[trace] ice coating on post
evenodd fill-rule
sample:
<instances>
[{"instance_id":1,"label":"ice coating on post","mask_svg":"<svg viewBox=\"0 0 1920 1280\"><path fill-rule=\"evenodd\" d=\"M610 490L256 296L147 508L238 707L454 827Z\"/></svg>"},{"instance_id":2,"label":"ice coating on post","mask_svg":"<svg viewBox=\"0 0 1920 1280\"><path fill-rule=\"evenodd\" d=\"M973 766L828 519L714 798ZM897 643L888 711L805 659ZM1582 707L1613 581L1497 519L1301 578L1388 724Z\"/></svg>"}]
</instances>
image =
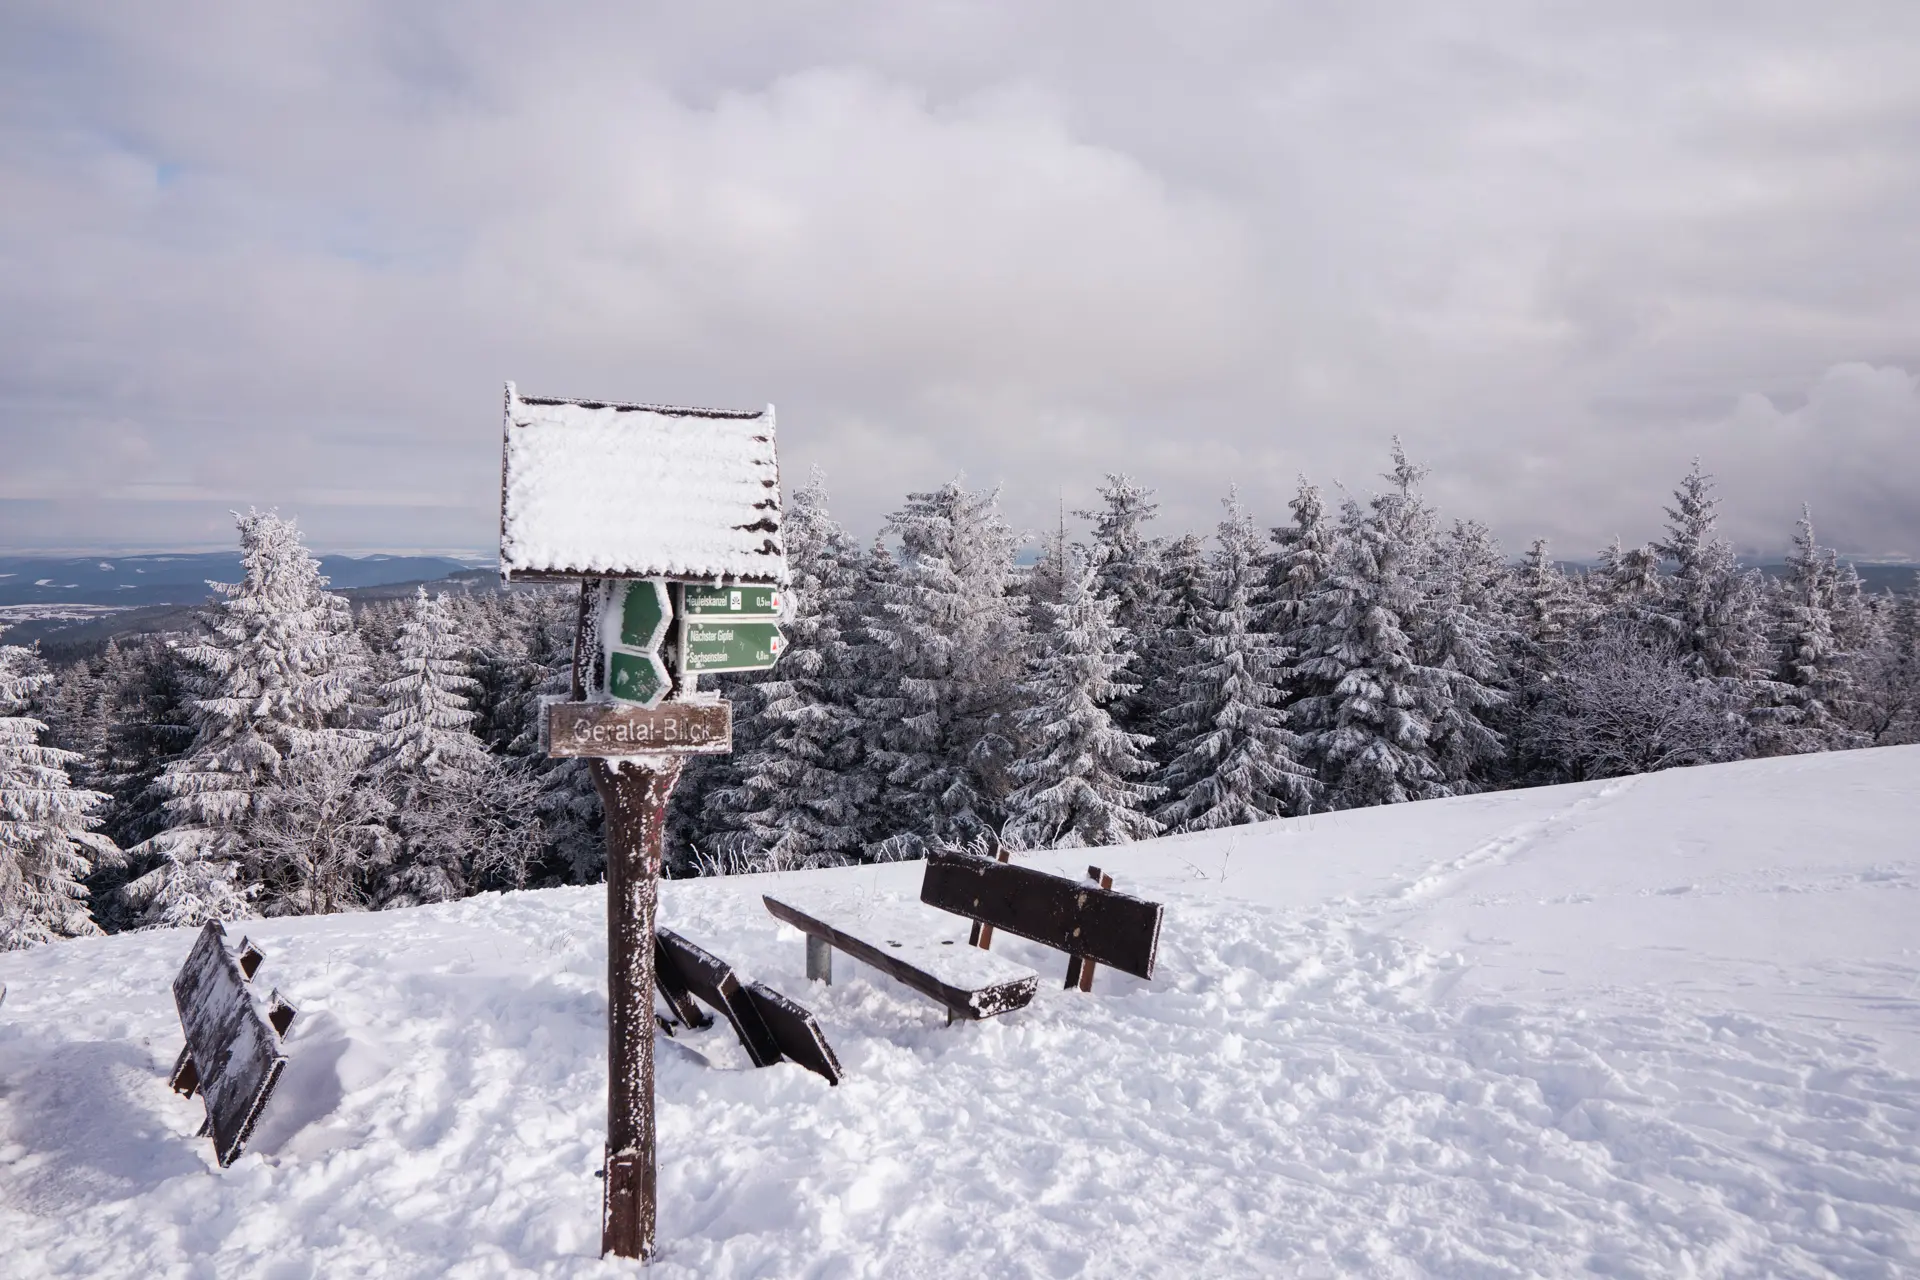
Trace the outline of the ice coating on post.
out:
<instances>
[{"instance_id":1,"label":"ice coating on post","mask_svg":"<svg viewBox=\"0 0 1920 1280\"><path fill-rule=\"evenodd\" d=\"M668 801L684 762L680 758L657 755L621 768L624 762L592 761L592 777L606 813L609 956L608 1010L610 1074L602 1252L644 1259L654 1251L656 1202L653 1019L654 990L653 951L663 833Z\"/></svg>"},{"instance_id":2,"label":"ice coating on post","mask_svg":"<svg viewBox=\"0 0 1920 1280\"><path fill-rule=\"evenodd\" d=\"M523 397L508 383L504 426L501 563L504 577L649 577L784 585L788 579L781 524L774 410L736 411Z\"/></svg>"}]
</instances>

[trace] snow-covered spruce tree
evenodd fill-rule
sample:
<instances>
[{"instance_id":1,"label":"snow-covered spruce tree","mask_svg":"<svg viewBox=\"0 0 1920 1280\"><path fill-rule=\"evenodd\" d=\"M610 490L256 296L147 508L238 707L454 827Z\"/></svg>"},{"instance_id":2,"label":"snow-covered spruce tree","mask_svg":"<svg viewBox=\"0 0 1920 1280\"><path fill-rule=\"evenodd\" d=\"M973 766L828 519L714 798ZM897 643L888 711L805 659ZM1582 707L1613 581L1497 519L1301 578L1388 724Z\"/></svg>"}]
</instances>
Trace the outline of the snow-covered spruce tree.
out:
<instances>
[{"instance_id":1,"label":"snow-covered spruce tree","mask_svg":"<svg viewBox=\"0 0 1920 1280\"><path fill-rule=\"evenodd\" d=\"M100 775L108 750L108 724L107 705L112 694L106 671L110 652L81 659L55 671L48 667L48 678L37 687L28 710L46 725L41 737L42 744L75 754L66 771L74 784L89 789L100 789Z\"/></svg>"},{"instance_id":2,"label":"snow-covered spruce tree","mask_svg":"<svg viewBox=\"0 0 1920 1280\"><path fill-rule=\"evenodd\" d=\"M246 915L258 905L275 912L310 896L299 880L301 861L283 859L253 845L248 828L256 816L290 813L292 800L267 802L274 787L304 785L291 770L296 759L305 773L322 780L365 761L365 736L341 726L363 659L346 600L328 593L317 563L303 547L294 522L254 510L238 518L244 575L238 584L213 584L222 597L208 619L210 633L201 643L182 647L195 737L187 754L159 775L169 826L138 850L159 856L159 866L126 887L145 924L175 926Z\"/></svg>"},{"instance_id":3,"label":"snow-covered spruce tree","mask_svg":"<svg viewBox=\"0 0 1920 1280\"><path fill-rule=\"evenodd\" d=\"M541 699L570 695L574 641L578 618L578 588L529 590L517 630L525 638L514 662L511 687L525 687L516 705L499 707L500 725L519 725L506 753L525 762L537 780L536 809L544 844L529 873L532 883L546 885L590 883L604 875L604 847L601 806L585 760L577 758L548 759L541 747Z\"/></svg>"},{"instance_id":4,"label":"snow-covered spruce tree","mask_svg":"<svg viewBox=\"0 0 1920 1280\"><path fill-rule=\"evenodd\" d=\"M96 711L102 724L92 749L98 754L88 763L87 785L111 796L100 812L102 833L124 850L137 846L165 827L164 795L154 783L165 766L183 753L194 737L182 678L183 661L166 640L158 635L111 638L100 660L100 695ZM108 933L134 928L137 916L122 891L127 883L152 869L150 859L125 856L97 867L88 884L94 918Z\"/></svg>"},{"instance_id":5,"label":"snow-covered spruce tree","mask_svg":"<svg viewBox=\"0 0 1920 1280\"><path fill-rule=\"evenodd\" d=\"M159 636L145 636L109 641L102 678L108 688L102 709L106 720L105 753L94 774L98 786L114 798L104 814L104 831L123 848L135 846L165 828L164 793L154 784L167 764L184 753L194 739L189 695L184 683L185 664L178 651Z\"/></svg>"},{"instance_id":6,"label":"snow-covered spruce tree","mask_svg":"<svg viewBox=\"0 0 1920 1280\"><path fill-rule=\"evenodd\" d=\"M381 871L376 899L380 906L394 906L454 900L470 892L470 865L486 852L479 843L490 830L477 806L492 789L474 785L497 768L470 728L476 714L469 708L469 695L479 687L468 671L468 647L443 595L430 596L419 587L396 633L388 665L393 675L379 687L380 709L372 773L394 804L392 824L399 838L393 861Z\"/></svg>"},{"instance_id":7,"label":"snow-covered spruce tree","mask_svg":"<svg viewBox=\"0 0 1920 1280\"><path fill-rule=\"evenodd\" d=\"M1761 754L1792 754L1863 745L1863 738L1844 723L1853 695L1852 655L1844 651L1835 635L1842 580L1836 553L1816 543L1809 509L1803 508L1783 577L1776 590L1778 656L1771 695L1755 712L1757 747Z\"/></svg>"},{"instance_id":8,"label":"snow-covered spruce tree","mask_svg":"<svg viewBox=\"0 0 1920 1280\"><path fill-rule=\"evenodd\" d=\"M94 811L109 799L105 794L73 787L66 769L80 760L79 754L41 744L44 722L23 714L32 695L50 680L33 651L17 646L0 646L0 951L18 949L53 939L99 933L99 929L88 913L86 879L97 866L118 862L122 856L113 842L99 832Z\"/></svg>"},{"instance_id":9,"label":"snow-covered spruce tree","mask_svg":"<svg viewBox=\"0 0 1920 1280\"><path fill-rule=\"evenodd\" d=\"M1552 559L1546 539L1535 539L1513 575L1513 598L1516 609L1521 664L1535 678L1551 673L1577 627L1590 615L1573 583Z\"/></svg>"},{"instance_id":10,"label":"snow-covered spruce tree","mask_svg":"<svg viewBox=\"0 0 1920 1280\"><path fill-rule=\"evenodd\" d=\"M849 586L840 638L842 646L831 693L837 703L851 709L850 721L857 740L848 746L852 761L845 784L860 801L853 823L860 839L856 862L910 856L918 838L902 832L901 818L884 801L891 788L888 778L894 762L879 753L882 726L871 718L879 708L901 707L898 660L886 641L891 637L873 630L884 611L880 601L892 591L903 570L884 529L850 558Z\"/></svg>"},{"instance_id":11,"label":"snow-covered spruce tree","mask_svg":"<svg viewBox=\"0 0 1920 1280\"><path fill-rule=\"evenodd\" d=\"M1256 624L1255 594L1263 576L1253 522L1229 496L1226 519L1218 526L1216 549L1210 561L1206 598L1192 620L1195 661L1180 676L1181 699L1169 712L1170 738L1182 747L1157 778L1169 798L1153 815L1171 831L1206 830L1306 812L1318 791L1311 772L1295 757L1296 740L1279 708L1283 693L1279 683L1287 655Z\"/></svg>"},{"instance_id":12,"label":"snow-covered spruce tree","mask_svg":"<svg viewBox=\"0 0 1920 1280\"><path fill-rule=\"evenodd\" d=\"M1538 755L1530 722L1545 699L1581 629L1599 616L1600 605L1552 560L1546 540L1537 538L1512 574L1512 602L1516 634L1511 662L1509 701L1492 719L1512 747L1512 781L1517 785L1539 785L1563 780L1556 757Z\"/></svg>"},{"instance_id":13,"label":"snow-covered spruce tree","mask_svg":"<svg viewBox=\"0 0 1920 1280\"><path fill-rule=\"evenodd\" d=\"M1717 503L1710 476L1703 474L1698 458L1675 492L1675 505L1667 509L1669 524L1664 538L1650 547L1674 566L1651 621L1677 643L1691 673L1699 677L1750 683L1765 679L1767 647L1757 575L1741 571L1730 544L1716 535Z\"/></svg>"},{"instance_id":14,"label":"snow-covered spruce tree","mask_svg":"<svg viewBox=\"0 0 1920 1280\"><path fill-rule=\"evenodd\" d=\"M1198 644L1202 616L1209 610L1209 570L1203 539L1190 532L1165 546L1158 568L1158 627L1152 633L1134 638L1140 660L1129 676L1141 686L1131 700L1145 727L1134 730L1153 734L1152 756L1162 769L1191 744L1181 735L1194 729L1174 711L1182 699L1182 676L1201 661Z\"/></svg>"},{"instance_id":15,"label":"snow-covered spruce tree","mask_svg":"<svg viewBox=\"0 0 1920 1280\"><path fill-rule=\"evenodd\" d=\"M1595 612L1603 612L1636 626L1650 626L1665 593L1665 584L1660 574L1660 553L1651 546L1625 548L1617 535L1600 554L1598 564L1585 578L1588 609Z\"/></svg>"},{"instance_id":16,"label":"snow-covered spruce tree","mask_svg":"<svg viewBox=\"0 0 1920 1280\"><path fill-rule=\"evenodd\" d=\"M1080 551L1067 538L1065 507L1062 501L1057 511L1055 527L1042 538L1038 558L1019 578L1019 590L1025 601L1028 631L1037 632L1049 624L1050 606L1060 603L1065 597L1070 582L1079 573Z\"/></svg>"},{"instance_id":17,"label":"snow-covered spruce tree","mask_svg":"<svg viewBox=\"0 0 1920 1280\"><path fill-rule=\"evenodd\" d=\"M1024 751L1011 770L1020 784L1007 800L1003 837L1016 848L1091 847L1124 843L1158 834L1161 825L1141 810L1160 795L1159 788L1137 781L1154 768L1145 751L1152 740L1116 726L1107 708L1136 687L1118 677L1129 661L1124 631L1113 622L1119 600L1098 591L1098 569L1088 564L1067 581L1061 601L1047 606L1047 625L1035 638L1035 654L1022 689L1026 704L1017 715Z\"/></svg>"},{"instance_id":18,"label":"snow-covered spruce tree","mask_svg":"<svg viewBox=\"0 0 1920 1280\"><path fill-rule=\"evenodd\" d=\"M1450 720L1475 720L1489 693L1469 672L1422 663L1412 637L1428 629L1424 572L1430 562L1433 516L1414 491L1422 472L1410 464L1396 439L1389 490L1372 498L1365 508L1351 498L1343 506L1338 550L1331 573L1308 605L1302 655L1294 666L1313 688L1291 708L1332 808L1349 808L1452 795L1455 790L1436 755L1436 727Z\"/></svg>"},{"instance_id":19,"label":"snow-covered spruce tree","mask_svg":"<svg viewBox=\"0 0 1920 1280\"><path fill-rule=\"evenodd\" d=\"M1013 787L1007 771L1014 692L1024 648L1024 617L1010 591L1015 537L998 513L998 492L970 493L952 481L935 492L910 494L906 506L889 517L887 531L899 539L898 569L877 583L877 599L866 629L880 653L859 710L875 736L869 752L884 778L878 805L893 830L874 856L910 856L928 839L965 839L1000 822L1000 802Z\"/></svg>"},{"instance_id":20,"label":"snow-covered spruce tree","mask_svg":"<svg viewBox=\"0 0 1920 1280\"><path fill-rule=\"evenodd\" d=\"M1504 739L1485 721L1509 701L1518 636L1513 614L1511 577L1504 555L1486 527L1478 522L1457 522L1434 545L1426 569L1426 597L1415 639L1416 660L1449 676L1448 696L1438 699L1431 721L1430 742L1441 776L1453 794L1467 794L1505 783L1496 766L1503 762Z\"/></svg>"},{"instance_id":21,"label":"snow-covered spruce tree","mask_svg":"<svg viewBox=\"0 0 1920 1280\"><path fill-rule=\"evenodd\" d=\"M1102 502L1098 508L1075 512L1078 517L1094 522L1087 556L1095 577L1096 593L1114 600L1113 625L1135 636L1161 623L1165 605L1160 582L1161 540L1145 535L1142 527L1156 516L1159 505L1152 501L1154 491L1142 486L1123 473L1110 473L1097 493Z\"/></svg>"},{"instance_id":22,"label":"snow-covered spruce tree","mask_svg":"<svg viewBox=\"0 0 1920 1280\"><path fill-rule=\"evenodd\" d=\"M786 509L783 530L791 573L792 617L784 626L789 642L771 676L758 685L757 744L741 758L735 784L714 792L706 803L706 856L722 871L773 870L835 865L857 860L865 840L863 815L874 790L860 759L863 747L850 633L857 629L865 566L863 549L829 516L824 479L816 467L806 487L795 493Z\"/></svg>"},{"instance_id":23,"label":"snow-covered spruce tree","mask_svg":"<svg viewBox=\"0 0 1920 1280\"><path fill-rule=\"evenodd\" d=\"M1290 524L1275 527L1270 532L1272 547L1264 559L1265 576L1262 627L1285 647L1293 648L1306 624L1308 604L1332 571L1338 529L1327 517L1319 489L1300 476L1295 496L1288 502L1294 518Z\"/></svg>"},{"instance_id":24,"label":"snow-covered spruce tree","mask_svg":"<svg viewBox=\"0 0 1920 1280\"><path fill-rule=\"evenodd\" d=\"M556 605L575 606L574 594L550 587L518 587L509 591L473 596L452 602L463 629L475 645L469 672L477 685L469 695L473 731L492 752L513 753L517 742L532 741L537 749L538 730L532 718L537 710L536 690L552 675L555 666L547 649L547 622ZM567 657L571 658L571 637L569 633Z\"/></svg>"},{"instance_id":25,"label":"snow-covered spruce tree","mask_svg":"<svg viewBox=\"0 0 1920 1280\"><path fill-rule=\"evenodd\" d=\"M1126 732L1151 734L1158 710L1150 691L1140 687L1154 638L1169 624L1169 611L1161 583L1163 541L1146 535L1142 528L1158 514L1152 492L1122 473L1110 473L1097 492L1101 502L1095 509L1076 511L1078 517L1093 522L1086 558L1094 571L1097 593L1114 601L1113 624L1121 631L1133 692L1117 698L1108 710L1117 724Z\"/></svg>"},{"instance_id":26,"label":"snow-covered spruce tree","mask_svg":"<svg viewBox=\"0 0 1920 1280\"><path fill-rule=\"evenodd\" d=\"M381 686L377 758L378 770L397 784L403 799L443 772L476 772L483 766L487 753L470 729L474 716L467 697L478 685L468 672L466 642L459 634L443 596L429 596L424 586L418 588L393 645L395 676Z\"/></svg>"},{"instance_id":27,"label":"snow-covered spruce tree","mask_svg":"<svg viewBox=\"0 0 1920 1280\"><path fill-rule=\"evenodd\" d=\"M1920 572L1908 593L1882 599L1880 632L1861 667L1853 709L1853 725L1875 745L1896 745L1920 741Z\"/></svg>"}]
</instances>

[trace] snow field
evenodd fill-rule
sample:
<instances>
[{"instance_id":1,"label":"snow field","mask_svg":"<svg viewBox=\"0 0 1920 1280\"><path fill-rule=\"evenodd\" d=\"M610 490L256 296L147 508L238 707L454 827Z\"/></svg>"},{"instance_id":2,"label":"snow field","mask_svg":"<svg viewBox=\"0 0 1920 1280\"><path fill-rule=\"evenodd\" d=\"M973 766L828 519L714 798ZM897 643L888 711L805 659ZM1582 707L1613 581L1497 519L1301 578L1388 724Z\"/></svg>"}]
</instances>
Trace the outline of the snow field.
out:
<instances>
[{"instance_id":1,"label":"snow field","mask_svg":"<svg viewBox=\"0 0 1920 1280\"><path fill-rule=\"evenodd\" d=\"M1297 820L1096 851L1121 888L1167 903L1158 978L1150 984L1102 970L1093 997L1058 990L1066 958L1003 934L994 948L1044 975L1033 1006L985 1023L948 1027L935 1005L840 955L830 989L805 982L801 936L764 913L767 885L828 882L844 893L913 895L918 864L667 884L662 921L813 1009L848 1071L839 1089L789 1064L755 1072L724 1026L658 1042L661 1276L1387 1275L1898 1276L1920 1272L1920 1081L1908 1051L1920 1010L1913 832L1920 747L1738 765ZM604 895L586 888L506 895L411 911L246 923L269 956L260 976L298 1004L289 1068L246 1157L217 1172L193 1104L163 1086L180 1038L166 987L192 939L186 930L68 943L0 956L0 1225L9 1275L613 1275L631 1266L597 1260L600 1144L604 1120ZM1031 857L1070 874L1090 859L1081 851Z\"/></svg>"}]
</instances>

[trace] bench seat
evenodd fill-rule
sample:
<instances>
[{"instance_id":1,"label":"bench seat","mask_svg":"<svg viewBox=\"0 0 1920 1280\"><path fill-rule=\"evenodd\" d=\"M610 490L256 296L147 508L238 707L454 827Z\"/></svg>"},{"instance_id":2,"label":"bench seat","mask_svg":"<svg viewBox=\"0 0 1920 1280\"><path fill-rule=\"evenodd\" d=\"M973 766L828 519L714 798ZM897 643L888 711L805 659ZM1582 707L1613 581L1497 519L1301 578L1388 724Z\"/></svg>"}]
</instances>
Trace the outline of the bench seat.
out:
<instances>
[{"instance_id":1,"label":"bench seat","mask_svg":"<svg viewBox=\"0 0 1920 1280\"><path fill-rule=\"evenodd\" d=\"M935 1000L957 1018L977 1020L1026 1006L1037 992L1038 976L1033 970L996 954L969 946L954 916L909 900L809 887L762 895L770 914Z\"/></svg>"}]
</instances>

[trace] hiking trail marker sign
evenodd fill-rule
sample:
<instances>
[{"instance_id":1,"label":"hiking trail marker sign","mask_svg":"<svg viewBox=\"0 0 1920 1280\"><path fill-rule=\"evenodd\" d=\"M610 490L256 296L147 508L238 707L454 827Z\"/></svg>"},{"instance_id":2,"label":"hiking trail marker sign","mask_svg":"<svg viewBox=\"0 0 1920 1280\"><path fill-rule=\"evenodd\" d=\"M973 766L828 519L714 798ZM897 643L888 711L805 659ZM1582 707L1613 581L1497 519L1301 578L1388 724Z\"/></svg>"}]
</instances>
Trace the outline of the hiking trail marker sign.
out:
<instances>
[{"instance_id":1,"label":"hiking trail marker sign","mask_svg":"<svg viewBox=\"0 0 1920 1280\"><path fill-rule=\"evenodd\" d=\"M600 641L607 660L603 680L609 695L617 702L636 704L648 708L657 707L671 690L671 676L659 652L673 614L667 584L658 578L608 584L602 591Z\"/></svg>"},{"instance_id":2,"label":"hiking trail marker sign","mask_svg":"<svg viewBox=\"0 0 1920 1280\"><path fill-rule=\"evenodd\" d=\"M691 673L715 673L766 670L774 665L786 644L778 624L785 602L785 593L769 586L713 587L690 585L682 590L683 605L677 626L677 646L684 669Z\"/></svg>"},{"instance_id":3,"label":"hiking trail marker sign","mask_svg":"<svg viewBox=\"0 0 1920 1280\"><path fill-rule=\"evenodd\" d=\"M667 804L687 756L731 751L731 706L696 687L700 673L767 669L785 646L779 629L788 575L782 539L774 410L736 411L522 396L508 383L502 444L501 567L503 581L580 582L570 697L546 706L549 755L587 758L605 811L609 946L609 1093L601 1252L645 1260L654 1251L657 1201L654 1105L655 920Z\"/></svg>"}]
</instances>

